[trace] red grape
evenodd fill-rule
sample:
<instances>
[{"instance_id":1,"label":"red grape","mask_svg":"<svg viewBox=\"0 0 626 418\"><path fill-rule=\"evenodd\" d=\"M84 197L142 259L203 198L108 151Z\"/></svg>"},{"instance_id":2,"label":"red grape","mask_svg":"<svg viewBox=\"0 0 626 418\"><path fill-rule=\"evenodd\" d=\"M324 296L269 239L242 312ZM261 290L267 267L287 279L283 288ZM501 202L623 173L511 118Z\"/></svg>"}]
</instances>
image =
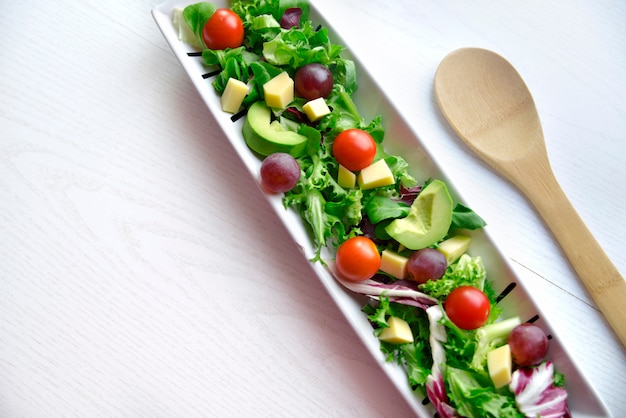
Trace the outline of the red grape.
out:
<instances>
[{"instance_id":1,"label":"red grape","mask_svg":"<svg viewBox=\"0 0 626 418\"><path fill-rule=\"evenodd\" d=\"M277 193L286 192L292 189L297 183L300 177L301 170L295 158L289 154L285 153L275 153L266 157L261 164L260 172L262 184L269 190Z\"/></svg>"},{"instance_id":2,"label":"red grape","mask_svg":"<svg viewBox=\"0 0 626 418\"><path fill-rule=\"evenodd\" d=\"M511 352L513 362L520 366L532 366L537 365L542 362L546 355L548 350L548 340L546 335L540 327L530 323L524 323L514 328L510 333L507 339Z\"/></svg>"},{"instance_id":3,"label":"red grape","mask_svg":"<svg viewBox=\"0 0 626 418\"><path fill-rule=\"evenodd\" d=\"M294 77L295 90L297 95L308 100L313 100L322 97L326 98L331 93L334 82L332 74L326 66L318 63L310 63L298 69Z\"/></svg>"},{"instance_id":4,"label":"red grape","mask_svg":"<svg viewBox=\"0 0 626 418\"><path fill-rule=\"evenodd\" d=\"M407 265L407 270L408 278L422 284L429 280L436 280L441 278L445 273L447 266L447 261L444 255L435 249L429 248L424 248L413 253L409 258Z\"/></svg>"}]
</instances>

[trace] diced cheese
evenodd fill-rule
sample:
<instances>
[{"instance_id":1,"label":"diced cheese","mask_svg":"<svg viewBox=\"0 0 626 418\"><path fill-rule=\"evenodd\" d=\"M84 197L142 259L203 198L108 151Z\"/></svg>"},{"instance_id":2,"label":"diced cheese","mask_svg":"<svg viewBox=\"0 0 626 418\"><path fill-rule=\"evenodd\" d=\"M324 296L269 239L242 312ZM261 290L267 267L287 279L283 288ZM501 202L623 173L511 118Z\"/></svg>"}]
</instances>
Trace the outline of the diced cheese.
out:
<instances>
[{"instance_id":1,"label":"diced cheese","mask_svg":"<svg viewBox=\"0 0 626 418\"><path fill-rule=\"evenodd\" d=\"M412 343L414 339L412 332L408 323L402 319L397 317L392 316L387 319L388 327L383 329L378 338L382 341L394 344L399 344Z\"/></svg>"},{"instance_id":2,"label":"diced cheese","mask_svg":"<svg viewBox=\"0 0 626 418\"><path fill-rule=\"evenodd\" d=\"M236 113L239 109L245 97L249 91L248 85L239 80L231 77L228 81L224 91L221 97L221 105L224 112L232 113Z\"/></svg>"},{"instance_id":3,"label":"diced cheese","mask_svg":"<svg viewBox=\"0 0 626 418\"><path fill-rule=\"evenodd\" d=\"M270 80L263 85L265 101L269 108L283 109L294 100L294 82L287 72L282 72Z\"/></svg>"},{"instance_id":4,"label":"diced cheese","mask_svg":"<svg viewBox=\"0 0 626 418\"><path fill-rule=\"evenodd\" d=\"M395 180L391 171L384 159L381 159L365 168L359 173L358 180L360 187L364 190L394 184Z\"/></svg>"},{"instance_id":5,"label":"diced cheese","mask_svg":"<svg viewBox=\"0 0 626 418\"><path fill-rule=\"evenodd\" d=\"M408 258L387 249L384 249L381 254L381 259L380 270L391 275L397 279L401 279L405 278Z\"/></svg>"},{"instance_id":6,"label":"diced cheese","mask_svg":"<svg viewBox=\"0 0 626 418\"><path fill-rule=\"evenodd\" d=\"M446 257L448 264L452 264L454 262L462 255L468 251L471 240L470 236L458 235L450 238L440 243L437 249Z\"/></svg>"},{"instance_id":7,"label":"diced cheese","mask_svg":"<svg viewBox=\"0 0 626 418\"><path fill-rule=\"evenodd\" d=\"M323 97L322 97L309 101L303 105L303 110L311 122L315 122L327 115L331 113L331 111Z\"/></svg>"},{"instance_id":8,"label":"diced cheese","mask_svg":"<svg viewBox=\"0 0 626 418\"><path fill-rule=\"evenodd\" d=\"M491 351L487 354L487 364L490 377L496 389L500 388L508 384L511 380L512 359L509 345L506 344Z\"/></svg>"},{"instance_id":9,"label":"diced cheese","mask_svg":"<svg viewBox=\"0 0 626 418\"><path fill-rule=\"evenodd\" d=\"M339 164L337 181L340 186L344 188L349 189L355 187L356 183L356 175L352 172L343 166L344 165Z\"/></svg>"}]
</instances>

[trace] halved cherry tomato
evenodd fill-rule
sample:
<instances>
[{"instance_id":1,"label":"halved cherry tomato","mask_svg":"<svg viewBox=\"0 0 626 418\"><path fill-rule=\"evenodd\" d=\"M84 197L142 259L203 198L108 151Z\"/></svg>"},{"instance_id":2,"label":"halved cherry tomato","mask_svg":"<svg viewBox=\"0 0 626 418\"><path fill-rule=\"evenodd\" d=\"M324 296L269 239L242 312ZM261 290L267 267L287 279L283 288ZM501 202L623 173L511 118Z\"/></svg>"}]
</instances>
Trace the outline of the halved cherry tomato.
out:
<instances>
[{"instance_id":1,"label":"halved cherry tomato","mask_svg":"<svg viewBox=\"0 0 626 418\"><path fill-rule=\"evenodd\" d=\"M336 259L336 267L337 271L342 278L352 281L361 281L369 279L379 270L381 261L379 252L376 246L372 240L363 236L358 236L349 239L342 243L337 250Z\"/></svg>"},{"instance_id":2,"label":"halved cherry tomato","mask_svg":"<svg viewBox=\"0 0 626 418\"><path fill-rule=\"evenodd\" d=\"M218 8L203 27L202 33L202 37L205 44L209 49L218 50L223 50L227 48L235 48L239 47L243 44L244 34L244 29L242 20L238 15L229 9L225 8Z\"/></svg>"},{"instance_id":3,"label":"halved cherry tomato","mask_svg":"<svg viewBox=\"0 0 626 418\"><path fill-rule=\"evenodd\" d=\"M450 320L461 329L468 330L476 329L482 326L488 319L490 312L490 304L486 295L480 290L471 286L461 286L451 291L445 301L444 306L445 311Z\"/></svg>"},{"instance_id":4,"label":"halved cherry tomato","mask_svg":"<svg viewBox=\"0 0 626 418\"><path fill-rule=\"evenodd\" d=\"M376 143L369 133L360 129L354 128L343 131L338 134L332 146L332 152L337 161L346 168L351 171L358 171L370 165L376 154Z\"/></svg>"}]
</instances>

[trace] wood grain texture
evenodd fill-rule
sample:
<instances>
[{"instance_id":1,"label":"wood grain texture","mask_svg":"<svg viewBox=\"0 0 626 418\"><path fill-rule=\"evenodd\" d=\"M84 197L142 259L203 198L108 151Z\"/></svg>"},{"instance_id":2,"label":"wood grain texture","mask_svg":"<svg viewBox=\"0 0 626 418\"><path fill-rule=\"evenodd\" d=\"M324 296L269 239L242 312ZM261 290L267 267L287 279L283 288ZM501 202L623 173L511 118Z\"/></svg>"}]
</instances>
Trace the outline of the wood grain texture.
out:
<instances>
[{"instance_id":1,"label":"wood grain texture","mask_svg":"<svg viewBox=\"0 0 626 418\"><path fill-rule=\"evenodd\" d=\"M356 338L274 216L261 199L254 179L249 177L168 48L149 14L159 0L58 2L35 1L3 3L0 14L0 226L0 416L285 416L388 417L409 416L409 410ZM626 200L625 105L626 81L624 5L619 1L479 4L397 1L320 0L315 2L398 105L471 207L488 220L490 232L514 262L518 273L544 305L545 313L589 379L616 417L624 410L625 355L541 221L522 196L471 155L445 126L432 95L432 78L438 62L453 48L478 45L499 51L513 62L532 89L540 112L554 173L586 223L623 275L626 228L621 213Z\"/></svg>"},{"instance_id":2,"label":"wood grain texture","mask_svg":"<svg viewBox=\"0 0 626 418\"><path fill-rule=\"evenodd\" d=\"M626 343L626 282L599 245L565 195L553 174L547 154L540 119L531 93L520 75L505 58L491 51L479 48L461 48L447 55L440 64L435 75L434 87L436 100L444 116L462 141L481 158L524 193L546 222L584 286L624 346Z\"/></svg>"}]
</instances>

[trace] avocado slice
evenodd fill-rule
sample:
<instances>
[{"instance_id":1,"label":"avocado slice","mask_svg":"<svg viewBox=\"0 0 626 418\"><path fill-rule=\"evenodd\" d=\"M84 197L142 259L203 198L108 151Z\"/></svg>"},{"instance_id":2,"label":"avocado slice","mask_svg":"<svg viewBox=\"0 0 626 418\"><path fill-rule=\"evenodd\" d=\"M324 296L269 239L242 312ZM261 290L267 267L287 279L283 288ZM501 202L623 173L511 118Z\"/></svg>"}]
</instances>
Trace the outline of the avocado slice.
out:
<instances>
[{"instance_id":1,"label":"avocado slice","mask_svg":"<svg viewBox=\"0 0 626 418\"><path fill-rule=\"evenodd\" d=\"M407 216L393 221L386 227L386 232L393 238L408 249L416 250L428 247L438 242L445 237L451 225L453 208L453 203L445 183L439 180L434 180L422 190L414 201Z\"/></svg>"},{"instance_id":2,"label":"avocado slice","mask_svg":"<svg viewBox=\"0 0 626 418\"><path fill-rule=\"evenodd\" d=\"M302 155L306 149L308 138L293 131L286 130L278 121L271 121L271 109L264 104L261 100L251 105L247 113L243 128L243 136L246 143L251 149L262 156L266 156L278 152L283 152L288 153L295 157Z\"/></svg>"}]
</instances>

